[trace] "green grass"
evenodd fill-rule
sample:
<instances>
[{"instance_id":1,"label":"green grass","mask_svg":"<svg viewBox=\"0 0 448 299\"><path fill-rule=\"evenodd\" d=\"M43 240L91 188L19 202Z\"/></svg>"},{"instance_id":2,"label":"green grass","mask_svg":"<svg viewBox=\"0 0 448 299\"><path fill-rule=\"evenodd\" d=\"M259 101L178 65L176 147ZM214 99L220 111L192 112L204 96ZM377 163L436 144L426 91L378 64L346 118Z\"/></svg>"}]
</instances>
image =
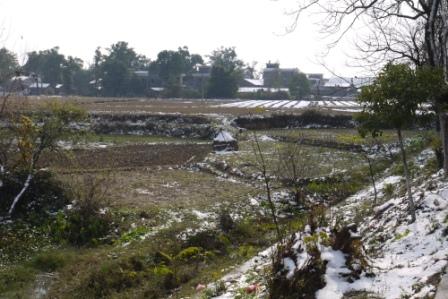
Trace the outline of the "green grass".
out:
<instances>
[{"instance_id":1,"label":"green grass","mask_svg":"<svg viewBox=\"0 0 448 299\"><path fill-rule=\"evenodd\" d=\"M370 138L361 138L357 130L355 129L274 129L270 130L255 131L258 136L265 135L275 137L305 138L314 139L330 140L336 142L354 144L365 144L370 142ZM385 130L378 140L384 143L391 143L397 141L397 133L393 130ZM414 137L422 133L422 131L408 130L403 132L403 136L406 138ZM253 135L253 131L247 131L242 134L242 138L248 139Z\"/></svg>"},{"instance_id":2,"label":"green grass","mask_svg":"<svg viewBox=\"0 0 448 299\"><path fill-rule=\"evenodd\" d=\"M359 168L367 163L360 154L328 148L324 148L301 145L299 147L300 151L300 155L299 159L303 165L300 175L303 177L313 177L326 176L334 170L346 170L350 171ZM254 142L250 141L244 141L239 143L240 151L226 155L219 155L215 157L219 161L224 161L232 168L236 168L248 175L255 172L259 172L259 163L254 155ZM283 147L291 146L289 143L275 142L260 142L260 146L262 151L270 173L275 173L279 171L279 152L281 152Z\"/></svg>"}]
</instances>

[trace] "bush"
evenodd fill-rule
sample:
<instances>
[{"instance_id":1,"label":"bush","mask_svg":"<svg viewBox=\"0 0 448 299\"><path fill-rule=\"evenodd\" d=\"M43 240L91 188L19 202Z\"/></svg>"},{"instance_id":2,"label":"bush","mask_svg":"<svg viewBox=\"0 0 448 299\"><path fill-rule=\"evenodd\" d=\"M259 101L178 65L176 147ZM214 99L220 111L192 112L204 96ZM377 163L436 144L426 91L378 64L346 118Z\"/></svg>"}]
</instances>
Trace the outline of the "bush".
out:
<instances>
[{"instance_id":1,"label":"bush","mask_svg":"<svg viewBox=\"0 0 448 299\"><path fill-rule=\"evenodd\" d=\"M197 247L188 247L180 252L176 257L177 260L185 261L196 260L200 257L202 250L201 248Z\"/></svg>"},{"instance_id":2,"label":"bush","mask_svg":"<svg viewBox=\"0 0 448 299\"><path fill-rule=\"evenodd\" d=\"M87 293L86 295L97 298L101 298L110 297L111 292L121 292L127 289L140 284L142 280L142 273L134 270L134 269L125 263L121 262L109 262L101 267L100 269L90 274L85 284L79 286Z\"/></svg>"},{"instance_id":3,"label":"bush","mask_svg":"<svg viewBox=\"0 0 448 299\"><path fill-rule=\"evenodd\" d=\"M301 251L306 250L310 257L309 261L301 268L296 270L293 276L289 278L287 276L287 272L284 265L284 259L289 258L296 262L297 258L297 254L294 245L296 241L294 237L290 237L283 245L279 246L274 254L272 264L272 276L268 282L269 298L315 298L316 291L324 287L325 283L323 276L326 270L326 264L322 259L319 251L317 247L309 248L300 248L297 250Z\"/></svg>"},{"instance_id":4,"label":"bush","mask_svg":"<svg viewBox=\"0 0 448 299\"><path fill-rule=\"evenodd\" d=\"M171 269L164 265L160 266L157 266L153 271L157 278L162 282L164 289L169 290L174 288L178 285L176 277L174 273Z\"/></svg>"},{"instance_id":5,"label":"bush","mask_svg":"<svg viewBox=\"0 0 448 299\"><path fill-rule=\"evenodd\" d=\"M52 251L40 254L32 259L31 261L31 265L36 269L45 272L53 272L65 266L67 262L67 261L70 257L60 252L55 252Z\"/></svg>"},{"instance_id":6,"label":"bush","mask_svg":"<svg viewBox=\"0 0 448 299\"><path fill-rule=\"evenodd\" d=\"M112 217L108 214L103 214L92 212L86 214L77 209L78 210L71 211L66 214L59 212L51 227L51 231L54 238L58 241L62 243L68 242L72 245L78 246L91 245L96 245L102 242L110 232L112 223Z\"/></svg>"},{"instance_id":7,"label":"bush","mask_svg":"<svg viewBox=\"0 0 448 299\"><path fill-rule=\"evenodd\" d=\"M56 180L50 172L41 171L36 173L28 189L23 195L21 199L16 206L13 216L18 217L26 218L30 220L40 220L49 213L57 211L65 207L69 202L69 196L64 185L60 181ZM0 190L0 214L7 214L13 200L23 187L27 174L23 173L15 173L7 175L0 176L0 180L4 183Z\"/></svg>"},{"instance_id":8,"label":"bush","mask_svg":"<svg viewBox=\"0 0 448 299\"><path fill-rule=\"evenodd\" d=\"M394 193L394 185L390 184L385 184L383 190L384 195L387 200L391 199Z\"/></svg>"},{"instance_id":9,"label":"bush","mask_svg":"<svg viewBox=\"0 0 448 299\"><path fill-rule=\"evenodd\" d=\"M227 211L223 210L219 212L218 219L218 225L221 230L226 233L230 231L234 228L235 224L231 216Z\"/></svg>"},{"instance_id":10,"label":"bush","mask_svg":"<svg viewBox=\"0 0 448 299\"><path fill-rule=\"evenodd\" d=\"M59 241L64 242L68 242L73 245L79 246L88 245L95 245L104 241L111 230L113 222L112 214L107 210L105 197L107 188L103 180L89 176L85 176L83 184L74 187L74 196L76 200L73 205L72 209L65 213L59 212L51 227L51 230L55 238Z\"/></svg>"},{"instance_id":11,"label":"bush","mask_svg":"<svg viewBox=\"0 0 448 299\"><path fill-rule=\"evenodd\" d=\"M172 257L167 254L163 252L159 251L155 253L154 258L154 263L158 265L162 264L166 265L170 265L172 262Z\"/></svg>"},{"instance_id":12,"label":"bush","mask_svg":"<svg viewBox=\"0 0 448 299\"><path fill-rule=\"evenodd\" d=\"M198 247L202 248L206 250L216 250L222 253L226 253L228 245L222 237L221 239L221 235L211 230L209 231L203 231L189 237L186 242L186 247Z\"/></svg>"}]
</instances>

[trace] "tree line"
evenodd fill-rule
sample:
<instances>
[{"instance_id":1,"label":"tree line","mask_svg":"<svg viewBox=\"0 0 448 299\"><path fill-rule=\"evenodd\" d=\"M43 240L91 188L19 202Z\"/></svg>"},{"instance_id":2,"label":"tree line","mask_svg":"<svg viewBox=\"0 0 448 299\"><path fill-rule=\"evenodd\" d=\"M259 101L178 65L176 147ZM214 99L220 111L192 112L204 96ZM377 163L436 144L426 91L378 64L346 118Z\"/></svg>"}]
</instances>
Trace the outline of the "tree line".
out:
<instances>
[{"instance_id":1,"label":"tree line","mask_svg":"<svg viewBox=\"0 0 448 299\"><path fill-rule=\"evenodd\" d=\"M96 48L93 58L93 63L86 67L82 59L71 56L66 56L60 52L58 47L41 51L34 51L27 53L26 63L21 66L18 62L17 55L5 48L0 49L0 86L4 85L16 75L31 75L54 88L58 86L63 94L70 95L119 97L124 96L155 96L153 87L161 87L159 95L169 97L195 97L232 98L237 96L239 82L244 78L256 79L256 74L254 66L243 62L238 56L234 48L220 47L205 57L190 52L188 47L180 47L176 50L162 50L154 61L143 55L139 54L126 42L120 41L106 49ZM293 78L291 91L299 96L309 93L309 87L303 79L304 73L297 78Z\"/></svg>"}]
</instances>

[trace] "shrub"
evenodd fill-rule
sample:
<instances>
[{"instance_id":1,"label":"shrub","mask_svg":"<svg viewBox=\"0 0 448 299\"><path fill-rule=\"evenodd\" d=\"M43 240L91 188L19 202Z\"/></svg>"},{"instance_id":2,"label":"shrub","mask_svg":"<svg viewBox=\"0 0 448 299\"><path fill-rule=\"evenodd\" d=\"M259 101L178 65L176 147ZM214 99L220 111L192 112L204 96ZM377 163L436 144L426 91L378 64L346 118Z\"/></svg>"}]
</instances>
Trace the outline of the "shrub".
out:
<instances>
[{"instance_id":1,"label":"shrub","mask_svg":"<svg viewBox=\"0 0 448 299\"><path fill-rule=\"evenodd\" d=\"M80 286L87 293L86 295L98 298L103 298L108 297L113 292L121 292L127 289L140 284L142 277L141 273L134 270L126 265L126 264L114 262L109 262L104 265L98 270L89 275L86 282Z\"/></svg>"},{"instance_id":2,"label":"shrub","mask_svg":"<svg viewBox=\"0 0 448 299\"><path fill-rule=\"evenodd\" d=\"M228 212L229 211L223 210L219 212L218 219L218 223L219 227L222 231L227 233L228 232L234 228L235 224L232 218Z\"/></svg>"},{"instance_id":3,"label":"shrub","mask_svg":"<svg viewBox=\"0 0 448 299\"><path fill-rule=\"evenodd\" d=\"M225 240L219 237L222 236L214 231L211 230L207 231L203 231L191 236L189 236L186 242L185 247L198 247L202 248L206 250L216 250L222 253L226 253L228 244L226 244Z\"/></svg>"},{"instance_id":4,"label":"shrub","mask_svg":"<svg viewBox=\"0 0 448 299\"><path fill-rule=\"evenodd\" d=\"M187 261L192 260L196 260L200 257L202 250L201 248L197 247L188 247L180 252L176 257L177 260Z\"/></svg>"},{"instance_id":5,"label":"shrub","mask_svg":"<svg viewBox=\"0 0 448 299\"><path fill-rule=\"evenodd\" d=\"M385 195L386 199L388 199L392 198L392 197L394 193L394 185L390 184L385 184L383 189L384 197Z\"/></svg>"},{"instance_id":6,"label":"shrub","mask_svg":"<svg viewBox=\"0 0 448 299\"><path fill-rule=\"evenodd\" d=\"M104 183L104 180L85 175L83 183L73 188L76 200L73 205L72 209L64 213L60 212L51 226L51 230L56 240L78 246L89 245L95 245L104 241L111 230L113 222L112 214L105 208L106 204L105 198L107 187Z\"/></svg>"},{"instance_id":7,"label":"shrub","mask_svg":"<svg viewBox=\"0 0 448 299\"><path fill-rule=\"evenodd\" d=\"M293 235L283 245L279 246L273 256L272 267L272 277L269 279L268 284L269 298L314 298L316 291L324 287L325 283L323 276L326 270L325 262L321 259L319 251L315 245L313 248L301 248L297 249L293 248L296 240ZM284 259L289 258L296 262L297 259L296 254L296 250L300 251L307 250L307 252L310 256L309 262L301 268L296 270L292 277L287 277L284 265Z\"/></svg>"},{"instance_id":8,"label":"shrub","mask_svg":"<svg viewBox=\"0 0 448 299\"><path fill-rule=\"evenodd\" d=\"M172 263L172 257L167 254L163 252L159 251L155 253L154 258L154 263L158 265L160 264L169 265Z\"/></svg>"},{"instance_id":9,"label":"shrub","mask_svg":"<svg viewBox=\"0 0 448 299\"><path fill-rule=\"evenodd\" d=\"M249 245L243 245L238 248L238 255L244 258L249 258L253 256L257 253L257 251L253 246Z\"/></svg>"},{"instance_id":10,"label":"shrub","mask_svg":"<svg viewBox=\"0 0 448 299\"><path fill-rule=\"evenodd\" d=\"M141 226L139 227L137 227L128 232L125 233L116 241L121 244L123 243L127 243L132 241L137 240L144 236L144 235L148 233L149 229L147 227Z\"/></svg>"},{"instance_id":11,"label":"shrub","mask_svg":"<svg viewBox=\"0 0 448 299\"><path fill-rule=\"evenodd\" d=\"M35 257L31 260L31 265L36 269L45 272L53 272L65 266L70 256L67 255L63 253L59 252L49 251L51 252L42 253Z\"/></svg>"},{"instance_id":12,"label":"shrub","mask_svg":"<svg viewBox=\"0 0 448 299\"><path fill-rule=\"evenodd\" d=\"M24 194L16 206L13 216L25 218L29 220L39 220L49 213L57 211L65 207L69 202L69 195L61 182L55 179L53 175L49 172L43 171L36 173L28 189ZM0 190L0 214L6 214L11 206L13 200L22 188L27 176L25 173L14 173L12 174L0 176L0 180L4 183Z\"/></svg>"},{"instance_id":13,"label":"shrub","mask_svg":"<svg viewBox=\"0 0 448 299\"><path fill-rule=\"evenodd\" d=\"M62 243L67 242L75 246L96 245L104 241L106 236L110 233L112 221L110 214L102 214L90 212L87 215L80 210L69 211L67 214L60 212L57 216L51 227L51 231L54 239Z\"/></svg>"},{"instance_id":14,"label":"shrub","mask_svg":"<svg viewBox=\"0 0 448 299\"><path fill-rule=\"evenodd\" d=\"M174 288L178 285L177 280L175 276L173 271L171 269L164 265L160 266L155 267L153 271L157 278L161 280L164 288L165 289L169 290Z\"/></svg>"}]
</instances>

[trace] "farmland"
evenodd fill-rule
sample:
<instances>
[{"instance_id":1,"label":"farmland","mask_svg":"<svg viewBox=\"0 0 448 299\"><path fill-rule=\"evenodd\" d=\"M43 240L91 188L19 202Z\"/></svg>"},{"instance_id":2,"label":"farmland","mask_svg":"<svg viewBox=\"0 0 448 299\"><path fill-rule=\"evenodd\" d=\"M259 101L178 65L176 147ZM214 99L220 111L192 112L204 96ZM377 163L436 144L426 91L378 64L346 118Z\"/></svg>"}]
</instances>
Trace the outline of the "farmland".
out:
<instances>
[{"instance_id":1,"label":"farmland","mask_svg":"<svg viewBox=\"0 0 448 299\"><path fill-rule=\"evenodd\" d=\"M276 242L276 228L270 216L257 149L262 153L268 174L272 179L272 189L281 228L286 234L304 228L308 214L307 205L334 206L370 184L368 162L361 152L331 147L324 144L302 145L294 141L302 139L325 141L331 140L334 144L369 145L354 128L277 128L249 130L235 128L231 123L234 118L247 116L253 110L239 107L225 107L214 101L206 103L185 101L135 100L100 101L96 99L77 99L72 100L93 115L108 115L102 121L113 119L123 134L90 131L75 142L60 140L58 153L44 154L39 166L53 173L55 179L70 190L81 190L90 183L101 191L101 211L110 218L112 229L104 236L81 246L59 241L56 229L67 224L62 212L49 216L29 233L29 222L3 224L0 240L0 292L4 297L67 298L85 297L90 298L182 298L194 296L214 297L196 290L197 286L211 284ZM291 148L295 150L301 167L300 178L308 187L303 202L296 202L293 195L294 190L284 182L286 172L282 157ZM212 136L207 138L195 132L228 129L238 139L239 151L222 153L212 151ZM384 154L379 154L371 158L375 161L374 175L380 178L386 169L400 173L397 160ZM427 131L405 131L411 158L426 146ZM171 127L157 127L145 121L145 115L165 117L172 114L167 122ZM382 144L394 146L395 138L393 131L386 131L377 141ZM26 109L32 110L42 104L36 99L31 99ZM259 115L268 117L270 111L253 109ZM180 126L182 130L176 138L171 132ZM68 216L73 202L64 209ZM128 130L124 125L139 123ZM142 122L146 131L141 134ZM296 110L298 117L304 111Z\"/></svg>"}]
</instances>

